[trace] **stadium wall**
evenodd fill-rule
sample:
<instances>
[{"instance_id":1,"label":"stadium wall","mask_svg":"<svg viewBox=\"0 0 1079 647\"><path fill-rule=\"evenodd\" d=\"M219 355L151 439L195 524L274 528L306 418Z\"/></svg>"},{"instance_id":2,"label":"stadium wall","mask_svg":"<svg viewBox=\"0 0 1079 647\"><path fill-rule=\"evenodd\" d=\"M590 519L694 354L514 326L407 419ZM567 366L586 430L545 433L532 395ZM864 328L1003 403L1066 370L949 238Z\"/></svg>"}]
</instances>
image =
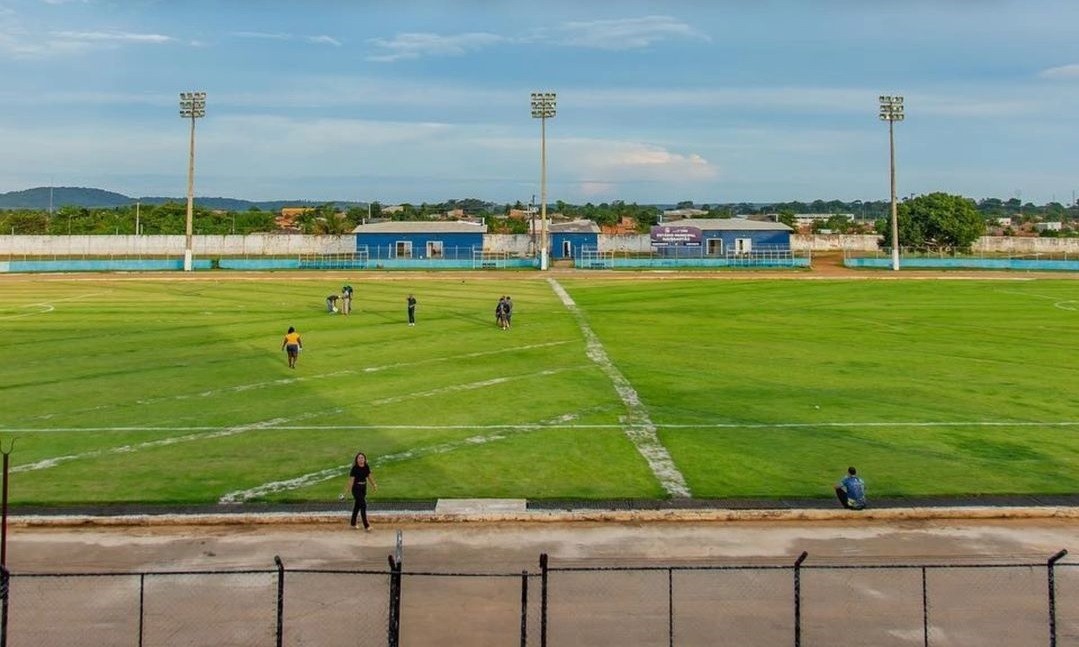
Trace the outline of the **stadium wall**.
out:
<instances>
[{"instance_id":1,"label":"stadium wall","mask_svg":"<svg viewBox=\"0 0 1079 647\"><path fill-rule=\"evenodd\" d=\"M185 236L131 235L90 235L54 236L0 235L0 258L11 260L25 257L184 256ZM292 234L259 233L246 235L197 235L193 237L194 256L289 256L303 254L347 254L356 250L356 235L323 236ZM979 239L973 246L974 252L1027 254L1040 253L1079 253L1079 238L1059 238L986 236ZM791 251L878 251L880 238L875 235L790 235ZM600 235L596 241L600 252L646 254L652 251L649 234ZM522 256L531 255L532 238L528 235L486 234L483 239L484 249Z\"/></svg>"},{"instance_id":2,"label":"stadium wall","mask_svg":"<svg viewBox=\"0 0 1079 647\"><path fill-rule=\"evenodd\" d=\"M98 235L42 236L15 235L11 236L0 236L0 257L30 257L183 256L186 244L184 235L129 235ZM194 256L265 256L334 253L352 253L355 249L355 237L351 234L332 236L273 234L260 233L244 235L193 235L192 244Z\"/></svg>"}]
</instances>

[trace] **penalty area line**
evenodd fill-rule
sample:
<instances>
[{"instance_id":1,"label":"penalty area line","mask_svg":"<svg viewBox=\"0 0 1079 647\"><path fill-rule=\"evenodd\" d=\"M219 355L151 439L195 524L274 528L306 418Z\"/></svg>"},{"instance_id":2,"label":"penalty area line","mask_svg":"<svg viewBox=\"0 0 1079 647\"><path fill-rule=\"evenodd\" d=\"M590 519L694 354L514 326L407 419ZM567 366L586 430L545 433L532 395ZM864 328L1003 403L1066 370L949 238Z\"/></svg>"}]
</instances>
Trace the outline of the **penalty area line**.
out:
<instances>
[{"instance_id":1,"label":"penalty area line","mask_svg":"<svg viewBox=\"0 0 1079 647\"><path fill-rule=\"evenodd\" d=\"M1079 426L1079 421L952 421L860 422L847 422L750 423L720 423L678 424L653 423L655 429L745 429L854 428L860 427L881 428L981 427L1066 427ZM357 425L275 425L271 427L251 427L244 431L256 431L262 429L281 431L386 431L490 430L528 430L541 428L555 430L624 429L625 425L618 423L585 423L575 424L553 423L526 423L522 424L489 424L477 425L455 424L379 424ZM176 427L146 426L121 426L117 427L56 427L52 428L0 427L0 433L60 433L103 432L208 432L232 430L237 427L184 426Z\"/></svg>"}]
</instances>

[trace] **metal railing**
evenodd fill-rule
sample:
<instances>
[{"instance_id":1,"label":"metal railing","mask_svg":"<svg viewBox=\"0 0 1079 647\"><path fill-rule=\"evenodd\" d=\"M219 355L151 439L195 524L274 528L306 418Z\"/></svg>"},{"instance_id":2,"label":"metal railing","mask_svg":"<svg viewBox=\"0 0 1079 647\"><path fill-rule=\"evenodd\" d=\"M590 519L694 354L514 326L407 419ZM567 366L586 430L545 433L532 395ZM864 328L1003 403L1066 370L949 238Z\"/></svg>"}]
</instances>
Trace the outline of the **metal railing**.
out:
<instances>
[{"instance_id":1,"label":"metal railing","mask_svg":"<svg viewBox=\"0 0 1079 647\"><path fill-rule=\"evenodd\" d=\"M400 556L390 556L388 569L291 569L275 557L275 568L262 570L110 573L0 573L0 645L145 645L204 644L227 645L397 645L454 644L481 645L730 645L749 646L844 644L887 645L1079 645L1079 563L1058 563L1068 552L1062 550L1044 561L1026 563L814 564L805 551L790 563L765 565L555 566L546 554L540 556L538 572L508 573L405 571Z\"/></svg>"}]
</instances>

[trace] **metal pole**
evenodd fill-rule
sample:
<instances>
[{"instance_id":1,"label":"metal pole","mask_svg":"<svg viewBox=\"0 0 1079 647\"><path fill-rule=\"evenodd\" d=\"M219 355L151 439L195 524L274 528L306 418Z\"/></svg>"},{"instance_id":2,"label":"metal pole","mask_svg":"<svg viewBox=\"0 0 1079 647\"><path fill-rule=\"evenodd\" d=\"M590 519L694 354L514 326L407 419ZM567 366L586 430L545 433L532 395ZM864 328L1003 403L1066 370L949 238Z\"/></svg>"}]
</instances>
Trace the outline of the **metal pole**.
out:
<instances>
[{"instance_id":1,"label":"metal pole","mask_svg":"<svg viewBox=\"0 0 1079 647\"><path fill-rule=\"evenodd\" d=\"M521 577L521 613L520 636L520 643L521 647L527 647L527 626L528 604L528 570L523 570Z\"/></svg>"},{"instance_id":2,"label":"metal pole","mask_svg":"<svg viewBox=\"0 0 1079 647\"><path fill-rule=\"evenodd\" d=\"M547 170L545 136L545 127L546 117L541 117L541 230L541 270L547 270L549 263L549 253L547 231Z\"/></svg>"},{"instance_id":3,"label":"metal pole","mask_svg":"<svg viewBox=\"0 0 1079 647\"><path fill-rule=\"evenodd\" d=\"M138 646L142 647L144 639L145 598L145 573L140 573L139 602L139 614L138 637Z\"/></svg>"},{"instance_id":4,"label":"metal pole","mask_svg":"<svg viewBox=\"0 0 1079 647\"><path fill-rule=\"evenodd\" d=\"M673 569L668 567L668 621L669 647L674 647L674 612L673 589Z\"/></svg>"},{"instance_id":5,"label":"metal pole","mask_svg":"<svg viewBox=\"0 0 1079 647\"><path fill-rule=\"evenodd\" d=\"M1047 564L1049 568L1049 647L1056 647L1056 580L1053 574L1054 567L1058 561L1064 559L1064 555L1068 554L1068 550L1063 550L1048 558L1050 559Z\"/></svg>"},{"instance_id":6,"label":"metal pole","mask_svg":"<svg viewBox=\"0 0 1079 647\"><path fill-rule=\"evenodd\" d=\"M275 635L276 641L276 647L282 647L283 643L283 614L284 592L284 569L283 562L279 556L275 555L274 560L277 570L277 589L276 612L276 631Z\"/></svg>"},{"instance_id":7,"label":"metal pole","mask_svg":"<svg viewBox=\"0 0 1079 647\"><path fill-rule=\"evenodd\" d=\"M808 555L807 551L803 551L794 564L794 592L795 624L794 629L795 635L795 639L794 643L795 647L801 647L801 604L800 587L801 589L800 575L801 565Z\"/></svg>"},{"instance_id":8,"label":"metal pole","mask_svg":"<svg viewBox=\"0 0 1079 647\"><path fill-rule=\"evenodd\" d=\"M922 585L922 595L923 617L923 643L924 647L928 647L929 643L929 630L928 607L927 571L926 567L921 567Z\"/></svg>"},{"instance_id":9,"label":"metal pole","mask_svg":"<svg viewBox=\"0 0 1079 647\"><path fill-rule=\"evenodd\" d=\"M889 118L890 168L891 206L892 262L892 270L897 272L900 268L899 263L899 249L897 215L897 202L896 179L894 132L894 120Z\"/></svg>"},{"instance_id":10,"label":"metal pole","mask_svg":"<svg viewBox=\"0 0 1079 647\"><path fill-rule=\"evenodd\" d=\"M6 451L0 446L0 452L3 456L3 462L2 469L3 473L2 498L2 503L0 503L0 567L6 568L7 564L6 560L7 530L10 468L10 454L13 452L15 441L13 437Z\"/></svg>"},{"instance_id":11,"label":"metal pole","mask_svg":"<svg viewBox=\"0 0 1079 647\"><path fill-rule=\"evenodd\" d=\"M6 567L0 564L0 647L6 647L7 643L8 625L8 608L10 589L10 573Z\"/></svg>"},{"instance_id":12,"label":"metal pole","mask_svg":"<svg viewBox=\"0 0 1079 647\"><path fill-rule=\"evenodd\" d=\"M0 511L0 566L7 566L6 558L8 508L9 478L9 464L10 450L3 453L3 475L2 498L2 511Z\"/></svg>"},{"instance_id":13,"label":"metal pole","mask_svg":"<svg viewBox=\"0 0 1079 647\"><path fill-rule=\"evenodd\" d=\"M192 247L193 225L193 194L195 147L195 117L193 113L190 118L191 122L190 131L189 160L187 191L186 220L186 232L184 266L184 271L193 271L193 254Z\"/></svg>"},{"instance_id":14,"label":"metal pole","mask_svg":"<svg viewBox=\"0 0 1079 647\"><path fill-rule=\"evenodd\" d=\"M540 557L541 581L541 616L540 620L541 624L540 628L541 632L540 643L541 647L546 647L547 643L548 609L548 555L544 552Z\"/></svg>"}]
</instances>

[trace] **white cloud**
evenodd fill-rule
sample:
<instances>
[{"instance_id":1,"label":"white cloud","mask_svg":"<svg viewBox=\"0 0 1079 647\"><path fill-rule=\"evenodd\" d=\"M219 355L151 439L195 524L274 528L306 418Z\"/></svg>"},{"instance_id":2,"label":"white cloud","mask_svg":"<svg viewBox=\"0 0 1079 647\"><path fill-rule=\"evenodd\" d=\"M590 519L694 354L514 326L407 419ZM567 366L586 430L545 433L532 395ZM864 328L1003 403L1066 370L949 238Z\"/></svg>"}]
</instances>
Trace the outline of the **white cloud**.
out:
<instances>
[{"instance_id":1,"label":"white cloud","mask_svg":"<svg viewBox=\"0 0 1079 647\"><path fill-rule=\"evenodd\" d=\"M1037 76L1041 78L1054 79L1068 79L1079 78L1079 63L1074 64L1070 64L1048 68L1039 72Z\"/></svg>"},{"instance_id":2,"label":"white cloud","mask_svg":"<svg viewBox=\"0 0 1079 647\"><path fill-rule=\"evenodd\" d=\"M304 39L308 42L315 44L327 44L339 47L343 44L339 40L327 35L319 35L315 36L305 36Z\"/></svg>"},{"instance_id":3,"label":"white cloud","mask_svg":"<svg viewBox=\"0 0 1079 647\"><path fill-rule=\"evenodd\" d=\"M316 44L325 44L340 47L343 43L332 36L326 35L297 35L289 33L279 32L262 32L240 31L238 32L232 32L232 36L240 38L269 40L290 41L301 41Z\"/></svg>"},{"instance_id":4,"label":"white cloud","mask_svg":"<svg viewBox=\"0 0 1079 647\"><path fill-rule=\"evenodd\" d=\"M491 45L509 41L500 35L488 33L469 33L447 36L431 33L401 33L390 39L371 39L371 43L380 49L384 53L368 56L367 60L375 62L388 62L432 56L459 56Z\"/></svg>"},{"instance_id":5,"label":"white cloud","mask_svg":"<svg viewBox=\"0 0 1079 647\"><path fill-rule=\"evenodd\" d=\"M160 34L146 34L123 32L96 32L54 31L49 34L58 39L73 41L98 42L121 42L158 44L174 42L175 38Z\"/></svg>"},{"instance_id":6,"label":"white cloud","mask_svg":"<svg viewBox=\"0 0 1079 647\"><path fill-rule=\"evenodd\" d=\"M657 42L672 40L687 40L710 41L709 37L687 24L667 16L648 16L640 18L634 18L565 23L552 33L561 44L582 47L610 50L623 50L645 48Z\"/></svg>"}]
</instances>

